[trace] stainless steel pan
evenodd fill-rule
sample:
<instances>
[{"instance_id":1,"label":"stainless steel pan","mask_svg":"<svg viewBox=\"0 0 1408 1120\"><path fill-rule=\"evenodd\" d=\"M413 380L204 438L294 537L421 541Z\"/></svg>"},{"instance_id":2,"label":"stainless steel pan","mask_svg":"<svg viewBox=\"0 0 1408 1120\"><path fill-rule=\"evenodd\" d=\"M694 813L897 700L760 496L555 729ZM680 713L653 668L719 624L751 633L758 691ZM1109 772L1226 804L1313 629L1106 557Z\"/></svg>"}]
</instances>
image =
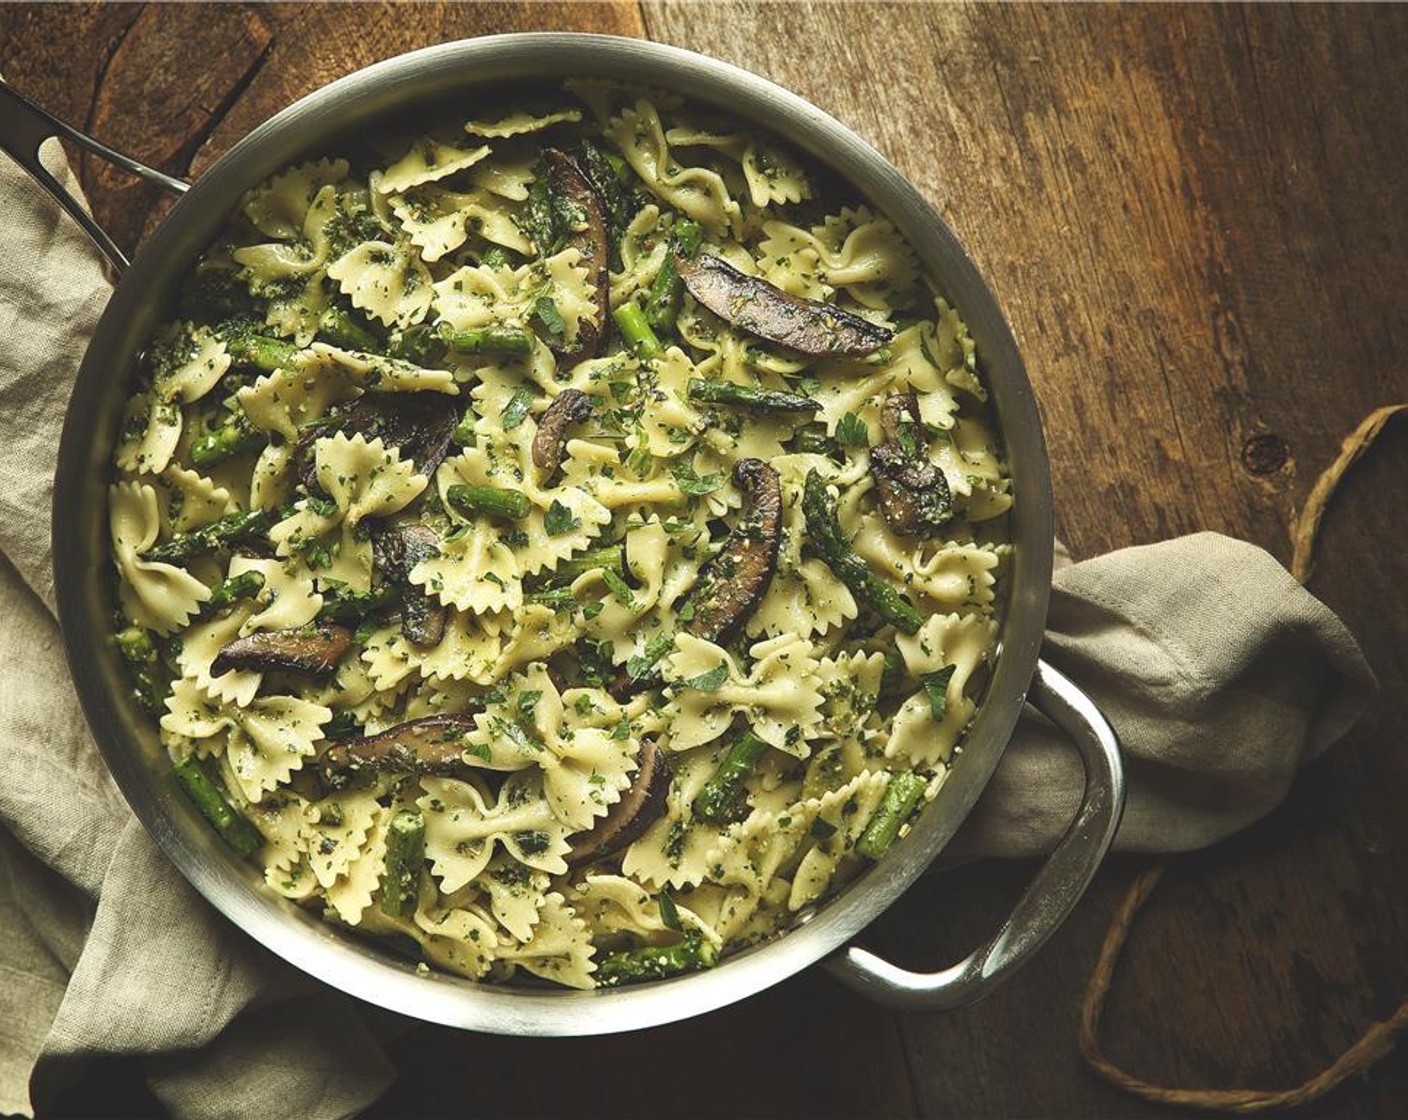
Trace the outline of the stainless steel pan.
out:
<instances>
[{"instance_id":1,"label":"stainless steel pan","mask_svg":"<svg viewBox=\"0 0 1408 1120\"><path fill-rule=\"evenodd\" d=\"M1086 888L1113 837L1123 803L1123 781L1116 737L1094 706L1064 677L1038 660L1049 595L1052 557L1052 507L1047 460L1038 410L1017 349L997 303L956 239L912 185L856 135L808 102L753 74L699 55L647 42L585 35L535 34L493 37L432 47L369 67L307 96L249 134L191 186L149 170L72 131L0 84L0 143L44 184L91 234L120 277L81 366L64 428L54 500L53 549L61 622L73 676L97 744L132 808L168 856L205 897L248 934L305 971L353 995L424 1020L489 1032L535 1036L608 1033L666 1023L732 1003L819 962L844 982L894 1007L924 1010L948 1009L977 999L1024 961L1052 934ZM949 781L909 834L883 861L825 905L801 915L786 935L730 958L714 970L620 990L587 992L491 987L444 975L419 977L412 966L265 891L254 869L235 860L164 776L168 767L150 720L130 703L119 659L107 640L112 604L105 508L109 463L129 378L145 342L168 311L177 282L225 223L243 192L278 169L392 118L425 114L536 82L555 85L568 76L600 77L670 89L779 134L839 172L894 221L970 325L982 359L1008 452L1016 501L1001 650L988 688ZM922 873L966 818L999 760L1026 699L1071 734L1085 763L1086 789L1078 817L999 931L966 959L936 974L911 973L848 943ZM37 145L57 133L183 195L129 264L117 247L38 165Z\"/></svg>"}]
</instances>

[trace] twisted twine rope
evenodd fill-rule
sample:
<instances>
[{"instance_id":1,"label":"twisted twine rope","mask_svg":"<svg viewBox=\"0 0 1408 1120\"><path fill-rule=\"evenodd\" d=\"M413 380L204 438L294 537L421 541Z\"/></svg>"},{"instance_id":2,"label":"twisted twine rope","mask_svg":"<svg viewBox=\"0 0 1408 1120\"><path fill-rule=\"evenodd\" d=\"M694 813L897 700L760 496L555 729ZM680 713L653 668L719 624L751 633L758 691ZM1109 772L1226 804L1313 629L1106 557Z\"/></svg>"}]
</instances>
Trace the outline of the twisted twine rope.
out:
<instances>
[{"instance_id":1,"label":"twisted twine rope","mask_svg":"<svg viewBox=\"0 0 1408 1120\"><path fill-rule=\"evenodd\" d=\"M1169 862L1162 860L1135 878L1112 920L1082 1002L1078 1040L1081 1056L1098 1076L1128 1093L1153 1102L1235 1114L1247 1114L1297 1107L1318 1099L1350 1077L1364 1073L1395 1048L1399 1035L1408 1029L1408 999L1403 1002L1388 1020L1372 1024L1361 1037L1321 1071L1292 1087L1280 1090L1228 1089L1223 1090L1174 1088L1157 1085L1124 1071L1106 1056L1098 1038L1099 1025L1112 979L1136 916L1152 894ZM1345 474L1369 449L1395 415L1408 412L1408 403L1375 409L1343 442L1339 456L1320 476L1292 528L1292 574L1302 584L1307 581L1323 515Z\"/></svg>"}]
</instances>

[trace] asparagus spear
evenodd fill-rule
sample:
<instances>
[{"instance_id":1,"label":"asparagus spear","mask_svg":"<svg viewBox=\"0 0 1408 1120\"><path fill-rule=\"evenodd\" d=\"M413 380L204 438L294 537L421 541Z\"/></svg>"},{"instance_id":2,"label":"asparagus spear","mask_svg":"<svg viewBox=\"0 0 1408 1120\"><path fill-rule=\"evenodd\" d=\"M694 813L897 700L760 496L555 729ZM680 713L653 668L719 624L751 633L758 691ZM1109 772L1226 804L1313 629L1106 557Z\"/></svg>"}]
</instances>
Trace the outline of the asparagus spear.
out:
<instances>
[{"instance_id":1,"label":"asparagus spear","mask_svg":"<svg viewBox=\"0 0 1408 1120\"><path fill-rule=\"evenodd\" d=\"M450 438L454 444L461 447L474 447L477 439L475 426L479 418L472 404L465 409Z\"/></svg>"},{"instance_id":2,"label":"asparagus spear","mask_svg":"<svg viewBox=\"0 0 1408 1120\"><path fill-rule=\"evenodd\" d=\"M173 771L183 790L225 842L241 857L248 857L264 844L263 838L253 825L236 810L193 755L174 765Z\"/></svg>"},{"instance_id":3,"label":"asparagus spear","mask_svg":"<svg viewBox=\"0 0 1408 1120\"><path fill-rule=\"evenodd\" d=\"M485 514L513 520L517 520L527 516L532 507L526 495L519 491L502 488L464 484L455 484L446 489L446 499L455 510L467 516Z\"/></svg>"},{"instance_id":4,"label":"asparagus spear","mask_svg":"<svg viewBox=\"0 0 1408 1120\"><path fill-rule=\"evenodd\" d=\"M659 354L663 348L640 307L633 303L626 303L612 311L612 317L624 341L639 359L649 359Z\"/></svg>"},{"instance_id":5,"label":"asparagus spear","mask_svg":"<svg viewBox=\"0 0 1408 1120\"><path fill-rule=\"evenodd\" d=\"M218 426L208 431L192 442L190 453L193 464L199 467L209 467L237 454L262 448L268 443L268 434L251 425L242 409L236 409Z\"/></svg>"},{"instance_id":6,"label":"asparagus spear","mask_svg":"<svg viewBox=\"0 0 1408 1120\"><path fill-rule=\"evenodd\" d=\"M116 636L117 647L131 675L134 693L143 710L156 715L164 714L164 695L167 689L167 681L156 646L148 632L136 626L131 626L119 632Z\"/></svg>"},{"instance_id":7,"label":"asparagus spear","mask_svg":"<svg viewBox=\"0 0 1408 1120\"><path fill-rule=\"evenodd\" d=\"M207 617L231 607L238 601L258 594L265 586L265 578L261 572L251 570L229 578L215 585L208 600L202 604L199 613L201 617Z\"/></svg>"},{"instance_id":8,"label":"asparagus spear","mask_svg":"<svg viewBox=\"0 0 1408 1120\"><path fill-rule=\"evenodd\" d=\"M802 505L809 539L822 559L861 602L904 633L912 634L918 631L923 621L922 616L897 590L875 575L846 539L838 520L835 502L818 472L811 470L805 480Z\"/></svg>"},{"instance_id":9,"label":"asparagus spear","mask_svg":"<svg viewBox=\"0 0 1408 1120\"><path fill-rule=\"evenodd\" d=\"M714 773L694 800L692 808L695 817L711 824L723 824L741 820L748 814L746 778L767 751L768 745L749 728L734 742Z\"/></svg>"},{"instance_id":10,"label":"asparagus spear","mask_svg":"<svg viewBox=\"0 0 1408 1120\"><path fill-rule=\"evenodd\" d=\"M810 398L797 394L738 385L723 381L711 381L700 378L690 378L687 391L690 399L699 402L741 407L754 411L796 414L813 414L821 409L821 405Z\"/></svg>"},{"instance_id":11,"label":"asparagus spear","mask_svg":"<svg viewBox=\"0 0 1408 1120\"><path fill-rule=\"evenodd\" d=\"M532 336L528 331L511 327L493 325L444 334L445 340L452 349L464 353L526 356L532 353Z\"/></svg>"},{"instance_id":12,"label":"asparagus spear","mask_svg":"<svg viewBox=\"0 0 1408 1120\"><path fill-rule=\"evenodd\" d=\"M210 554L239 541L264 534L285 515L280 510L251 510L235 512L187 533L176 534L169 541L150 549L141 557L145 560L156 562L176 562Z\"/></svg>"},{"instance_id":13,"label":"asparagus spear","mask_svg":"<svg viewBox=\"0 0 1408 1120\"><path fill-rule=\"evenodd\" d=\"M318 333L336 346L361 352L382 353L385 349L380 339L370 330L355 319L342 308L331 305L319 319Z\"/></svg>"},{"instance_id":14,"label":"asparagus spear","mask_svg":"<svg viewBox=\"0 0 1408 1120\"><path fill-rule=\"evenodd\" d=\"M911 772L895 774L888 785L883 800L854 846L857 852L873 860L878 860L886 853L897 837L900 828L918 805L927 787L927 782L920 776Z\"/></svg>"},{"instance_id":15,"label":"asparagus spear","mask_svg":"<svg viewBox=\"0 0 1408 1120\"><path fill-rule=\"evenodd\" d=\"M565 586L587 572L602 570L611 571L621 578L625 577L624 562L620 542L589 549L560 561L553 571L553 584Z\"/></svg>"},{"instance_id":16,"label":"asparagus spear","mask_svg":"<svg viewBox=\"0 0 1408 1120\"><path fill-rule=\"evenodd\" d=\"M646 302L645 315L650 326L657 330L672 330L682 303L684 287L675 262L676 253L690 259L697 255L702 241L702 228L696 223L686 220L676 222L671 251L667 254L653 282Z\"/></svg>"},{"instance_id":17,"label":"asparagus spear","mask_svg":"<svg viewBox=\"0 0 1408 1120\"><path fill-rule=\"evenodd\" d=\"M298 346L283 340L258 334L246 324L227 324L217 332L226 345L227 351L236 363L252 365L266 372L273 372L290 364L299 352Z\"/></svg>"},{"instance_id":18,"label":"asparagus spear","mask_svg":"<svg viewBox=\"0 0 1408 1120\"><path fill-rule=\"evenodd\" d=\"M596 973L597 983L603 987L614 987L620 984L662 979L673 975L712 967L717 961L717 950L696 931L690 930L675 945L650 947L613 953L602 961Z\"/></svg>"},{"instance_id":19,"label":"asparagus spear","mask_svg":"<svg viewBox=\"0 0 1408 1120\"><path fill-rule=\"evenodd\" d=\"M417 904L419 883L425 852L425 822L419 808L402 808L394 815L389 826L380 906L383 912L392 917L407 917L413 913Z\"/></svg>"}]
</instances>

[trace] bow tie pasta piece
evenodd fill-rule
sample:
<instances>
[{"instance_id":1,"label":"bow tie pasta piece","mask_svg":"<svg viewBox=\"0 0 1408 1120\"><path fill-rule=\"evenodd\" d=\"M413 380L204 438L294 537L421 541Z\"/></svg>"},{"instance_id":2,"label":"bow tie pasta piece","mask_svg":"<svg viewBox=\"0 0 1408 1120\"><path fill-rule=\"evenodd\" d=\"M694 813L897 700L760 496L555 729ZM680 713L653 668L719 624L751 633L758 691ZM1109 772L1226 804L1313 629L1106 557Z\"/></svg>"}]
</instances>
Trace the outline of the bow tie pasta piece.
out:
<instances>
[{"instance_id":1,"label":"bow tie pasta piece","mask_svg":"<svg viewBox=\"0 0 1408 1120\"><path fill-rule=\"evenodd\" d=\"M341 183L348 177L349 165L346 160L334 159L305 163L273 177L266 183L248 193L243 206L243 212L253 226L267 237L285 241L296 240L304 230L311 203L325 187Z\"/></svg>"},{"instance_id":2,"label":"bow tie pasta piece","mask_svg":"<svg viewBox=\"0 0 1408 1120\"><path fill-rule=\"evenodd\" d=\"M163 635L169 634L185 625L210 594L206 585L184 570L171 564L143 560L140 555L156 542L161 526L155 488L139 483L118 483L109 488L109 521L114 557L120 580L119 597L125 614L135 623Z\"/></svg>"},{"instance_id":3,"label":"bow tie pasta piece","mask_svg":"<svg viewBox=\"0 0 1408 1120\"><path fill-rule=\"evenodd\" d=\"M647 204L638 211L626 226L619 243L621 269L610 273L610 299L613 307L618 307L638 292L648 292L666 259L671 254L671 241L660 221L662 212L657 205Z\"/></svg>"},{"instance_id":4,"label":"bow tie pasta piece","mask_svg":"<svg viewBox=\"0 0 1408 1120\"><path fill-rule=\"evenodd\" d=\"M509 640L501 654L503 664L506 669L521 669L533 663L542 663L561 650L573 644L582 634L579 613L561 611L547 605L530 603L515 615L515 625Z\"/></svg>"},{"instance_id":5,"label":"bow tie pasta piece","mask_svg":"<svg viewBox=\"0 0 1408 1120\"><path fill-rule=\"evenodd\" d=\"M235 512L236 504L229 490L193 470L172 464L163 471L160 478L165 497L162 510L162 526L164 535L186 532L210 523L229 513Z\"/></svg>"},{"instance_id":6,"label":"bow tie pasta piece","mask_svg":"<svg viewBox=\"0 0 1408 1120\"><path fill-rule=\"evenodd\" d=\"M202 745L207 752L224 749L239 787L248 801L258 802L266 792L275 790L316 751L315 743L325 737L322 728L332 717L331 709L293 696L256 697L244 708L222 705L206 697L194 680L183 679L174 683L166 704L168 712L160 721L162 731L191 740L215 740Z\"/></svg>"},{"instance_id":7,"label":"bow tie pasta piece","mask_svg":"<svg viewBox=\"0 0 1408 1120\"><path fill-rule=\"evenodd\" d=\"M258 854L265 867L265 882L280 895L297 900L309 897L318 887L308 862L306 848L307 820L312 804L290 790L282 789L266 794L257 803L248 799L233 769L229 756L223 753L219 760L221 778L231 802L256 828L265 841Z\"/></svg>"},{"instance_id":8,"label":"bow tie pasta piece","mask_svg":"<svg viewBox=\"0 0 1408 1120\"><path fill-rule=\"evenodd\" d=\"M595 950L587 925L574 912L561 893L553 892L546 896L536 925L529 940L520 944L509 944L501 940L495 953L495 963L507 964L572 988L587 989L594 987L591 975L596 966L592 960Z\"/></svg>"},{"instance_id":9,"label":"bow tie pasta piece","mask_svg":"<svg viewBox=\"0 0 1408 1120\"><path fill-rule=\"evenodd\" d=\"M414 187L440 180L474 165L490 154L490 146L484 145L469 149L458 148L431 137L423 137L414 142L404 156L374 179L373 188L378 194L389 195L401 194Z\"/></svg>"},{"instance_id":10,"label":"bow tie pasta piece","mask_svg":"<svg viewBox=\"0 0 1408 1120\"><path fill-rule=\"evenodd\" d=\"M491 703L474 717L477 730L466 746L466 758L473 756L494 769L516 769L532 765L540 771L543 793L556 818L575 832L587 829L619 799L637 765L640 742L632 736L616 737L614 732L580 719L575 708L567 708L545 668L538 665L508 682L503 701Z\"/></svg>"},{"instance_id":11,"label":"bow tie pasta piece","mask_svg":"<svg viewBox=\"0 0 1408 1120\"><path fill-rule=\"evenodd\" d=\"M491 614L519 609L523 602L521 571L513 551L502 542L499 529L487 518L463 524L441 541L438 554L421 562L411 573L411 581L424 588L442 602L459 610L477 614Z\"/></svg>"},{"instance_id":12,"label":"bow tie pasta piece","mask_svg":"<svg viewBox=\"0 0 1408 1120\"><path fill-rule=\"evenodd\" d=\"M373 933L402 935L415 941L427 961L454 974L475 980L482 978L488 970L499 939L493 918L476 905L448 907L442 904L433 885L423 881L416 910L410 919L389 917L378 907L369 907L362 914L361 928Z\"/></svg>"},{"instance_id":13,"label":"bow tie pasta piece","mask_svg":"<svg viewBox=\"0 0 1408 1120\"><path fill-rule=\"evenodd\" d=\"M829 737L866 742L878 732L874 725L885 665L885 654L878 652L857 651L820 658L817 673L823 698L822 711L822 729ZM901 642L911 640L902 635L896 635Z\"/></svg>"},{"instance_id":14,"label":"bow tie pasta piece","mask_svg":"<svg viewBox=\"0 0 1408 1120\"><path fill-rule=\"evenodd\" d=\"M648 828L644 834L627 848L622 861L622 871L628 877L653 889L698 885L709 874L708 855L718 844L723 831L736 825L715 825L694 819L692 804L715 771L725 752L724 748L709 747L689 752L673 759L674 776L666 797L666 812Z\"/></svg>"},{"instance_id":15,"label":"bow tie pasta piece","mask_svg":"<svg viewBox=\"0 0 1408 1120\"><path fill-rule=\"evenodd\" d=\"M557 875L567 870L564 857L571 848L567 838L573 830L557 818L543 793L543 777L533 768L510 773L495 799L481 782L450 779L423 778L421 784L426 793L417 801L426 817L426 853L443 892L453 892L476 878L488 864L497 845L502 847L512 858L532 868Z\"/></svg>"},{"instance_id":16,"label":"bow tie pasta piece","mask_svg":"<svg viewBox=\"0 0 1408 1120\"><path fill-rule=\"evenodd\" d=\"M606 577L604 569L594 569L577 578L572 585L573 596L580 602L594 601L601 604L594 617L585 622L584 630L596 639L611 641L613 660L620 661L643 648L647 641L636 622L658 604L671 551L671 539L657 518L631 531L625 539L625 563L638 587L627 586L618 574L614 581Z\"/></svg>"},{"instance_id":17,"label":"bow tie pasta piece","mask_svg":"<svg viewBox=\"0 0 1408 1120\"><path fill-rule=\"evenodd\" d=\"M861 530L853 542L856 551L870 563L873 570L903 584L907 594L933 609L950 609L965 606L991 612L995 597L996 570L1002 560L991 546L953 542L923 542L916 544L894 535L880 516L868 514L860 519Z\"/></svg>"},{"instance_id":18,"label":"bow tie pasta piece","mask_svg":"<svg viewBox=\"0 0 1408 1120\"><path fill-rule=\"evenodd\" d=\"M533 246L494 197L483 191L461 193L434 187L422 187L391 198L390 205L405 234L420 251L422 259L428 264L438 261L465 243L472 231L488 242L526 255L533 251Z\"/></svg>"},{"instance_id":19,"label":"bow tie pasta piece","mask_svg":"<svg viewBox=\"0 0 1408 1120\"><path fill-rule=\"evenodd\" d=\"M704 227L714 237L737 236L741 229L741 210L718 173L706 167L687 165L669 145L656 108L649 101L639 100L605 125L602 134L621 153L648 190Z\"/></svg>"},{"instance_id":20,"label":"bow tie pasta piece","mask_svg":"<svg viewBox=\"0 0 1408 1120\"><path fill-rule=\"evenodd\" d=\"M305 844L317 882L326 890L345 874L358 858L383 810L370 791L356 790L331 794L312 804L305 818Z\"/></svg>"},{"instance_id":21,"label":"bow tie pasta piece","mask_svg":"<svg viewBox=\"0 0 1408 1120\"><path fill-rule=\"evenodd\" d=\"M422 321L429 312L434 298L431 273L410 241L398 241L394 244L379 240L362 242L328 266L327 274L356 307L390 327L406 328Z\"/></svg>"},{"instance_id":22,"label":"bow tie pasta piece","mask_svg":"<svg viewBox=\"0 0 1408 1120\"><path fill-rule=\"evenodd\" d=\"M328 306L328 297L323 283L328 265L338 251L332 229L342 215L337 187L327 185L318 190L304 216L301 239L291 242L277 241L234 249L232 259L242 267L239 274L253 296L268 300L265 322L279 334L292 337L299 346L306 346L315 335L321 317Z\"/></svg>"},{"instance_id":23,"label":"bow tie pasta piece","mask_svg":"<svg viewBox=\"0 0 1408 1120\"><path fill-rule=\"evenodd\" d=\"M474 445L440 465L435 480L442 502L455 521L467 527L464 539L483 537L484 544L462 564L448 559L443 548L441 558L424 561L411 575L412 581L429 586L429 580L439 579L446 588L453 584L472 592L471 598L493 595L475 586L487 570L504 582L555 568L561 560L587 547L611 519L611 512L587 492L569 484L544 488L537 483L528 438L519 444L503 434L496 437L487 434ZM470 518L457 510L449 492L456 486L511 490L526 499L528 512L505 530L503 520L480 514ZM455 602L463 609L470 609L468 602Z\"/></svg>"},{"instance_id":24,"label":"bow tie pasta piece","mask_svg":"<svg viewBox=\"0 0 1408 1120\"><path fill-rule=\"evenodd\" d=\"M644 477L625 471L617 448L582 439L570 439L565 448L567 455L562 467L562 485L581 490L609 510L619 510L633 506L674 505L685 497L672 473L663 469L663 464L652 457Z\"/></svg>"},{"instance_id":25,"label":"bow tie pasta piece","mask_svg":"<svg viewBox=\"0 0 1408 1120\"><path fill-rule=\"evenodd\" d=\"M517 942L524 943L532 939L542 911L547 901L546 897L551 879L546 873L520 864L501 851L490 862L484 874L477 880L487 893L491 912L499 923Z\"/></svg>"},{"instance_id":26,"label":"bow tie pasta piece","mask_svg":"<svg viewBox=\"0 0 1408 1120\"><path fill-rule=\"evenodd\" d=\"M153 379L147 392L132 397L125 409L116 461L121 470L161 475L172 461L185 427L182 406L200 400L217 384L232 362L223 342L209 328L179 321L163 329L156 339L146 363Z\"/></svg>"},{"instance_id":27,"label":"bow tie pasta piece","mask_svg":"<svg viewBox=\"0 0 1408 1120\"><path fill-rule=\"evenodd\" d=\"M586 922L595 939L620 934L631 934L648 940L673 937L674 932L662 918L660 898L642 889L639 883L620 875L588 872L572 889L569 898L574 912ZM681 929L698 931L718 948L720 944L715 933L688 906L676 901L675 909Z\"/></svg>"},{"instance_id":28,"label":"bow tie pasta piece","mask_svg":"<svg viewBox=\"0 0 1408 1120\"><path fill-rule=\"evenodd\" d=\"M430 651L419 651L404 640L397 627L390 645L411 665L418 663L424 679L446 685L466 681L482 686L491 685L512 668L503 654L522 613L509 610L478 612L451 608L447 614L445 633L440 644Z\"/></svg>"},{"instance_id":29,"label":"bow tie pasta piece","mask_svg":"<svg viewBox=\"0 0 1408 1120\"><path fill-rule=\"evenodd\" d=\"M827 793L815 801L817 807L808 829L811 844L790 874L791 883L786 906L794 912L820 898L832 885L833 880L882 801L890 779L885 771L861 773L841 788Z\"/></svg>"},{"instance_id":30,"label":"bow tie pasta piece","mask_svg":"<svg viewBox=\"0 0 1408 1120\"><path fill-rule=\"evenodd\" d=\"M749 650L754 665L745 677L730 653L719 647L685 632L675 638L675 651L666 658L663 669L673 697L666 709L673 723L668 746L677 752L714 741L728 729L736 713L744 713L758 737L778 749L802 759L810 753L806 740L820 729L822 696L817 662L810 642L791 633L756 643Z\"/></svg>"},{"instance_id":31,"label":"bow tie pasta piece","mask_svg":"<svg viewBox=\"0 0 1408 1120\"><path fill-rule=\"evenodd\" d=\"M855 209L844 209L813 229L812 233L826 280L832 287L843 290L863 306L883 311L909 303L919 278L918 264L913 252L891 222L863 206Z\"/></svg>"},{"instance_id":32,"label":"bow tie pasta piece","mask_svg":"<svg viewBox=\"0 0 1408 1120\"><path fill-rule=\"evenodd\" d=\"M758 274L771 284L795 296L818 301L829 301L834 293L833 287L826 282L824 270L820 266L821 248L810 233L786 222L774 220L764 222L762 228L765 235L759 242Z\"/></svg>"},{"instance_id":33,"label":"bow tie pasta piece","mask_svg":"<svg viewBox=\"0 0 1408 1120\"><path fill-rule=\"evenodd\" d=\"M263 579L263 587L254 597L237 601L226 612L192 626L183 637L178 661L183 677L194 680L204 694L222 702L246 706L252 701L262 680L262 674L249 670L233 670L216 677L211 677L210 668L220 650L235 638L258 632L292 629L312 623L323 603L323 597L315 591L311 582L288 573L278 561L235 556L230 561L227 578L235 579L249 572L257 572Z\"/></svg>"},{"instance_id":34,"label":"bow tie pasta piece","mask_svg":"<svg viewBox=\"0 0 1408 1120\"><path fill-rule=\"evenodd\" d=\"M295 450L295 445L270 443L259 453L250 478L249 491L249 505L251 509L272 510L278 509L293 502L295 481L290 470Z\"/></svg>"},{"instance_id":35,"label":"bow tie pasta piece","mask_svg":"<svg viewBox=\"0 0 1408 1120\"><path fill-rule=\"evenodd\" d=\"M316 477L328 501L302 500L293 514L275 525L268 533L281 558L295 558L308 571L322 578L341 580L353 592L362 593L370 590L373 559L371 542L360 528L367 518L386 516L401 510L421 493L429 480L415 473L413 462L401 462L397 448L386 449L380 438L368 441L360 433L350 438L341 432L315 441Z\"/></svg>"},{"instance_id":36,"label":"bow tie pasta piece","mask_svg":"<svg viewBox=\"0 0 1408 1120\"><path fill-rule=\"evenodd\" d=\"M692 403L688 395L688 384L691 379L699 376L699 372L680 347L670 346L656 361L639 369L637 379L641 413L639 424L649 440L645 445L651 454L660 458L677 458L687 453L707 425L705 414Z\"/></svg>"},{"instance_id":37,"label":"bow tie pasta piece","mask_svg":"<svg viewBox=\"0 0 1408 1120\"><path fill-rule=\"evenodd\" d=\"M813 195L803 169L780 149L773 145L761 144L744 133L718 132L696 126L684 125L669 128L664 135L671 147L707 147L720 152L739 164L752 204L759 209L773 204L798 203Z\"/></svg>"},{"instance_id":38,"label":"bow tie pasta piece","mask_svg":"<svg viewBox=\"0 0 1408 1120\"><path fill-rule=\"evenodd\" d=\"M541 315L539 301L548 300L562 323L562 345L569 348L577 341L583 320L592 320L596 314L596 292L589 280L580 249L566 248L550 257L534 260L515 268L504 265L466 265L434 284L434 304L439 320L457 332L493 325L508 325L526 328Z\"/></svg>"},{"instance_id":39,"label":"bow tie pasta piece","mask_svg":"<svg viewBox=\"0 0 1408 1120\"><path fill-rule=\"evenodd\" d=\"M514 109L495 116L472 119L464 124L464 131L471 136L490 138L505 138L522 135L542 130L561 123L574 123L581 120L581 111L575 108L567 107L539 113L523 109Z\"/></svg>"},{"instance_id":40,"label":"bow tie pasta piece","mask_svg":"<svg viewBox=\"0 0 1408 1120\"><path fill-rule=\"evenodd\" d=\"M364 842L347 862L343 871L331 884L325 887L325 893L329 904L340 920L351 926L357 926L372 902L385 870L388 831L393 810L378 806L373 801L373 820Z\"/></svg>"},{"instance_id":41,"label":"bow tie pasta piece","mask_svg":"<svg viewBox=\"0 0 1408 1120\"><path fill-rule=\"evenodd\" d=\"M926 687L906 699L892 720L890 735L885 747L885 756L913 767L929 768L950 761L956 744L971 719L976 705L965 693L965 685L991 647L983 645L995 640L996 622L972 616L932 616L916 635L903 641L901 651L910 672L924 681Z\"/></svg>"},{"instance_id":42,"label":"bow tie pasta piece","mask_svg":"<svg viewBox=\"0 0 1408 1120\"><path fill-rule=\"evenodd\" d=\"M528 198L530 185L534 179L534 166L538 157L537 153L529 144L517 147L505 146L492 153L490 157L474 166L468 176L474 188L513 202L522 202Z\"/></svg>"}]
</instances>

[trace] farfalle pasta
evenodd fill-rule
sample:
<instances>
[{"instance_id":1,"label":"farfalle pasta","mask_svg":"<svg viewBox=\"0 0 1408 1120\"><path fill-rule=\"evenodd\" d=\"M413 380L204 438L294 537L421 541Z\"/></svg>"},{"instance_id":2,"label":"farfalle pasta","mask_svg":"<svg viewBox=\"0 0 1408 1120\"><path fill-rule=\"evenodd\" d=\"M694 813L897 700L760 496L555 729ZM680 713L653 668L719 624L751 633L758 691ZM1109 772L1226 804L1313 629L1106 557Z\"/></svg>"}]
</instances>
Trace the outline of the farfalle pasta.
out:
<instances>
[{"instance_id":1,"label":"farfalle pasta","mask_svg":"<svg viewBox=\"0 0 1408 1120\"><path fill-rule=\"evenodd\" d=\"M115 640L180 780L220 834L277 893L421 962L478 981L607 987L711 966L728 953L780 933L887 852L960 754L998 643L1011 490L974 340L893 225L773 136L649 91L580 79L543 104L486 106L419 137L389 137L287 169L250 192L193 272L131 391L113 460L109 523L121 621Z\"/></svg>"}]
</instances>

